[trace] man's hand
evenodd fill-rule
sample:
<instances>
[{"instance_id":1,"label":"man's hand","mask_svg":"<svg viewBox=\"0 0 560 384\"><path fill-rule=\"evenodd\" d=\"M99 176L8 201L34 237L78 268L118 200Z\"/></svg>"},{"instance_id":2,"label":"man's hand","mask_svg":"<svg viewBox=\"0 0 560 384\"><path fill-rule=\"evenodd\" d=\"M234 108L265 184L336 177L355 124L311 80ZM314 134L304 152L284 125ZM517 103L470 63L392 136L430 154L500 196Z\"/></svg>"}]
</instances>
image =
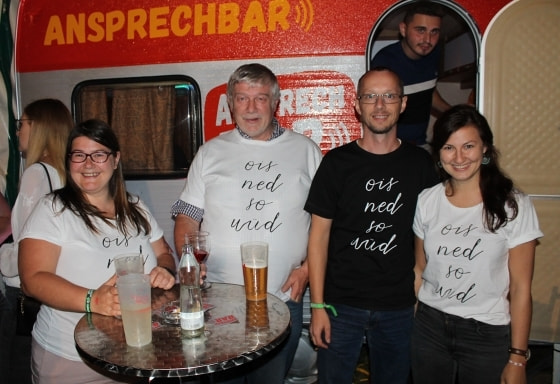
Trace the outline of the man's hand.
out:
<instances>
[{"instance_id":1,"label":"man's hand","mask_svg":"<svg viewBox=\"0 0 560 384\"><path fill-rule=\"evenodd\" d=\"M326 311L326 309L322 308L320 309L313 309L312 314L310 326L310 337L313 344L317 347L324 348L328 348L331 338L330 320Z\"/></svg>"},{"instance_id":2,"label":"man's hand","mask_svg":"<svg viewBox=\"0 0 560 384\"><path fill-rule=\"evenodd\" d=\"M302 297L308 282L308 270L307 265L305 262L301 267L293 270L284 284L281 288L282 292L287 292L290 288L291 290L290 296L292 301L299 302Z\"/></svg>"}]
</instances>

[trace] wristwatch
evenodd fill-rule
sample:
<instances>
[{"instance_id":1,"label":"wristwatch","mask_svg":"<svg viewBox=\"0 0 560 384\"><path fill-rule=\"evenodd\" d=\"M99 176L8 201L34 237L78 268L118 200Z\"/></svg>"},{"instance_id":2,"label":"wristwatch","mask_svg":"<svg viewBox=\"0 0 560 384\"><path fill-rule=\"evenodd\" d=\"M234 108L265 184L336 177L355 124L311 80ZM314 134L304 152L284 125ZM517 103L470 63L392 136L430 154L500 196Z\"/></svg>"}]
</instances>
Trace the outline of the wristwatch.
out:
<instances>
[{"instance_id":1,"label":"wristwatch","mask_svg":"<svg viewBox=\"0 0 560 384\"><path fill-rule=\"evenodd\" d=\"M525 357L526 361L528 361L529 360L531 356L531 352L530 349L524 350L519 349L515 348L509 347L508 351L510 354L514 354L519 355Z\"/></svg>"}]
</instances>

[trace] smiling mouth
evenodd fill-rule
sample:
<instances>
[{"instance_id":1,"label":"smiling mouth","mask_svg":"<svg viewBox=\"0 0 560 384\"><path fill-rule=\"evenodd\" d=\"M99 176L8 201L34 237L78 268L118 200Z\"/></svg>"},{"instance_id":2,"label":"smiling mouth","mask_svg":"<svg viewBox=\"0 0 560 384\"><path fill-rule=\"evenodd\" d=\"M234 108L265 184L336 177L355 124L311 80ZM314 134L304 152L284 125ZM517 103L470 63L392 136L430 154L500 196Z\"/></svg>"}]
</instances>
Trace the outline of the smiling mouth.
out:
<instances>
[{"instance_id":1,"label":"smiling mouth","mask_svg":"<svg viewBox=\"0 0 560 384\"><path fill-rule=\"evenodd\" d=\"M452 164L453 168L460 170L462 170L466 169L470 167L470 163L466 164Z\"/></svg>"},{"instance_id":2,"label":"smiling mouth","mask_svg":"<svg viewBox=\"0 0 560 384\"><path fill-rule=\"evenodd\" d=\"M387 114L383 114L381 115L377 114L372 116L374 117L372 118L377 119L384 119L388 118L389 115Z\"/></svg>"}]
</instances>

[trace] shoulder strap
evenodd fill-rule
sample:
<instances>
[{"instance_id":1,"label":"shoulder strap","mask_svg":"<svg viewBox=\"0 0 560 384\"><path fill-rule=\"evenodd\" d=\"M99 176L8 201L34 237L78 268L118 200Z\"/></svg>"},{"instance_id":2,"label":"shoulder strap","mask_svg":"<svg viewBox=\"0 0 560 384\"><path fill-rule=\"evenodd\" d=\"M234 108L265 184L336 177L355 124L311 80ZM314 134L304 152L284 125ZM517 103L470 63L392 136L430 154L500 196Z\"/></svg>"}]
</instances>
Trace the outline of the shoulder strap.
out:
<instances>
[{"instance_id":1,"label":"shoulder strap","mask_svg":"<svg viewBox=\"0 0 560 384\"><path fill-rule=\"evenodd\" d=\"M40 162L37 164L40 164L44 169L46 173L48 180L50 191L52 194L53 190L50 175L47 168L44 163Z\"/></svg>"}]
</instances>

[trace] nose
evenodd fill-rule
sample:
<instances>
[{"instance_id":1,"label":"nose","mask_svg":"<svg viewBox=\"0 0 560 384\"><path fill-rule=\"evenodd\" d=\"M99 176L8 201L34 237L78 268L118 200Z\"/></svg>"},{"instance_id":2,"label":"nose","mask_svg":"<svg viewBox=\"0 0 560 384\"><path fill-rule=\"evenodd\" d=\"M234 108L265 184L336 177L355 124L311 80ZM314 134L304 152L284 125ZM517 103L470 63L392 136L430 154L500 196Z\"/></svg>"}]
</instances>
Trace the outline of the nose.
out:
<instances>
[{"instance_id":1,"label":"nose","mask_svg":"<svg viewBox=\"0 0 560 384\"><path fill-rule=\"evenodd\" d=\"M247 110L252 111L256 110L257 109L256 107L257 103L255 98L249 98L248 101L247 106Z\"/></svg>"},{"instance_id":2,"label":"nose","mask_svg":"<svg viewBox=\"0 0 560 384\"><path fill-rule=\"evenodd\" d=\"M426 36L426 42L431 43L429 44L434 45L435 39L436 41L436 36L429 33L427 33Z\"/></svg>"},{"instance_id":3,"label":"nose","mask_svg":"<svg viewBox=\"0 0 560 384\"><path fill-rule=\"evenodd\" d=\"M89 156L86 156L86 158L84 162L85 163L84 165L89 167L94 166L95 162L92 159L91 155L87 155Z\"/></svg>"},{"instance_id":4,"label":"nose","mask_svg":"<svg viewBox=\"0 0 560 384\"><path fill-rule=\"evenodd\" d=\"M455 152L455 158L456 162L460 163L463 160L464 156L463 151L461 150L459 150Z\"/></svg>"},{"instance_id":5,"label":"nose","mask_svg":"<svg viewBox=\"0 0 560 384\"><path fill-rule=\"evenodd\" d=\"M380 95L379 94L375 101L375 106L376 108L380 106L383 107L385 106L385 102L383 101L383 97Z\"/></svg>"}]
</instances>

